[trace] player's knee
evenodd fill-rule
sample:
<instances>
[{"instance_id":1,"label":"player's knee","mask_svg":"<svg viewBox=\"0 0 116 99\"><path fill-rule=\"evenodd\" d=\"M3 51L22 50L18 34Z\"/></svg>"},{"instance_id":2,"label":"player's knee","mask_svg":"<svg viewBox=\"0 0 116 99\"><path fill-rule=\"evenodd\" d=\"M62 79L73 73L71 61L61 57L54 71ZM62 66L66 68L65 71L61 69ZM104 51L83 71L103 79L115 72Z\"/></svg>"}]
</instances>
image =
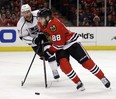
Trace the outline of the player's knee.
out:
<instances>
[{"instance_id":1,"label":"player's knee","mask_svg":"<svg viewBox=\"0 0 116 99\"><path fill-rule=\"evenodd\" d=\"M59 60L60 67L62 71L63 72L65 73L66 69L64 64L66 61L66 59L65 58L62 58L60 59Z\"/></svg>"},{"instance_id":2,"label":"player's knee","mask_svg":"<svg viewBox=\"0 0 116 99\"><path fill-rule=\"evenodd\" d=\"M87 69L90 70L95 66L95 64L92 59L90 59L86 60L86 61L82 63L82 66Z\"/></svg>"},{"instance_id":3,"label":"player's knee","mask_svg":"<svg viewBox=\"0 0 116 99\"><path fill-rule=\"evenodd\" d=\"M72 70L71 66L67 59L66 58L62 58L59 60L60 66L60 67L63 73L64 72L66 74L67 74L71 71L69 70Z\"/></svg>"}]
</instances>

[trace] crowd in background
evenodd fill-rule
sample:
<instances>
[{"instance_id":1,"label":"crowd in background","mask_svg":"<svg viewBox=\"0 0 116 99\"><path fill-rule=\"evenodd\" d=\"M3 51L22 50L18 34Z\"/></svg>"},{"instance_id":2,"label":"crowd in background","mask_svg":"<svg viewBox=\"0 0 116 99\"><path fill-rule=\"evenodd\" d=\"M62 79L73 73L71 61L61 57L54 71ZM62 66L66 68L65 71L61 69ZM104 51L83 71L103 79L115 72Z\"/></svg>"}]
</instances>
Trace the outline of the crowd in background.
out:
<instances>
[{"instance_id":1,"label":"crowd in background","mask_svg":"<svg viewBox=\"0 0 116 99\"><path fill-rule=\"evenodd\" d=\"M20 10L19 12L20 8L19 10L20 6L20 2L17 0L0 0L0 26L16 26L18 20L20 16Z\"/></svg>"},{"instance_id":2,"label":"crowd in background","mask_svg":"<svg viewBox=\"0 0 116 99\"><path fill-rule=\"evenodd\" d=\"M0 0L0 26L16 26L17 23L20 17L20 12L21 4L21 0ZM48 3L46 2L44 1L46 0L23 0L23 4L26 4L27 3L31 6L32 10L35 10L39 8L48 7Z\"/></svg>"},{"instance_id":3,"label":"crowd in background","mask_svg":"<svg viewBox=\"0 0 116 99\"><path fill-rule=\"evenodd\" d=\"M79 12L77 9L77 0L51 0L51 6L53 13L53 15L59 19L61 21L68 26L104 26L105 20L105 0L83 0L79 0ZM0 26L16 26L17 23L20 17L20 12L21 0L0 0ZM107 1L106 18L106 25L109 26L116 26L116 0L106 0ZM49 8L49 0L23 0L23 4L24 4L28 3L32 8L32 10L34 10L45 7ZM77 22L78 20L76 19L79 19L79 22ZM79 14L79 15L76 14L80 13ZM77 24L78 23L80 24Z\"/></svg>"},{"instance_id":4,"label":"crowd in background","mask_svg":"<svg viewBox=\"0 0 116 99\"><path fill-rule=\"evenodd\" d=\"M116 0L108 0L107 5L107 26L116 26Z\"/></svg>"},{"instance_id":5,"label":"crowd in background","mask_svg":"<svg viewBox=\"0 0 116 99\"><path fill-rule=\"evenodd\" d=\"M105 16L104 18L105 14L105 0L80 0L79 13L79 25L82 26L104 26L105 20ZM107 6L106 13L106 26L115 26L116 24L116 0L106 0L107 2L106 1L107 5L106 3Z\"/></svg>"}]
</instances>

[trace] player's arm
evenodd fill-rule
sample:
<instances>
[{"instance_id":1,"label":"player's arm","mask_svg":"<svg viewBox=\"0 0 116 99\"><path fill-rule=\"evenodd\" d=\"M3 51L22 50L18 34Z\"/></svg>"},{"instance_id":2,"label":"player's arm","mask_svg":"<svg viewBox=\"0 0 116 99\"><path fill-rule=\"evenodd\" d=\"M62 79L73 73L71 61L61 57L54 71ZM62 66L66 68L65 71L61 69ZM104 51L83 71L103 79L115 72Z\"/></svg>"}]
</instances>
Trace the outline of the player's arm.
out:
<instances>
[{"instance_id":1,"label":"player's arm","mask_svg":"<svg viewBox=\"0 0 116 99\"><path fill-rule=\"evenodd\" d=\"M33 41L34 41L34 38L29 35L28 30L24 29L20 26L20 24L17 25L17 26L19 38L27 44L33 46L35 45Z\"/></svg>"},{"instance_id":2,"label":"player's arm","mask_svg":"<svg viewBox=\"0 0 116 99\"><path fill-rule=\"evenodd\" d=\"M38 32L38 33L34 35L30 33L30 31L24 26L25 25L20 22L18 22L17 26L19 37L19 38L27 44L32 46L36 46L41 43L39 42L43 39L44 40L45 39L43 35L45 35L41 32Z\"/></svg>"},{"instance_id":3,"label":"player's arm","mask_svg":"<svg viewBox=\"0 0 116 99\"><path fill-rule=\"evenodd\" d=\"M28 30L18 30L19 38L27 44L32 46L36 46L40 44L41 44L42 39L44 41L46 41L44 34L41 32L40 32L36 35L35 36L31 36L29 32L28 34Z\"/></svg>"},{"instance_id":4,"label":"player's arm","mask_svg":"<svg viewBox=\"0 0 116 99\"><path fill-rule=\"evenodd\" d=\"M57 45L52 42L51 42L51 46L46 50L44 52L46 61L49 57L50 57L55 53L58 51L63 49L64 45L60 44L62 45ZM51 40L49 41L52 41L53 40L49 37Z\"/></svg>"}]
</instances>

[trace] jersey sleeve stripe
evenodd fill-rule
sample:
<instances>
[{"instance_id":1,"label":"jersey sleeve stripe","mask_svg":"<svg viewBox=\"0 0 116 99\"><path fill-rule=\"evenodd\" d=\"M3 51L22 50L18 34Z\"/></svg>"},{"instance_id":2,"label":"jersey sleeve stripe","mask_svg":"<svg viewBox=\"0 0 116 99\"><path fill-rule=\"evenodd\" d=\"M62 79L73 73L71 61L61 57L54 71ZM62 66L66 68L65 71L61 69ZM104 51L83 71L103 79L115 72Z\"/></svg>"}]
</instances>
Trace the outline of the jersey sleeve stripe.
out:
<instances>
[{"instance_id":1,"label":"jersey sleeve stripe","mask_svg":"<svg viewBox=\"0 0 116 99\"><path fill-rule=\"evenodd\" d=\"M69 39L66 43L66 45L77 40L78 38L78 36L76 32L71 38L72 39Z\"/></svg>"},{"instance_id":2,"label":"jersey sleeve stripe","mask_svg":"<svg viewBox=\"0 0 116 99\"><path fill-rule=\"evenodd\" d=\"M60 46L52 45L55 49L62 49L63 47L64 46Z\"/></svg>"},{"instance_id":3,"label":"jersey sleeve stripe","mask_svg":"<svg viewBox=\"0 0 116 99\"><path fill-rule=\"evenodd\" d=\"M33 41L31 40L22 38L24 39L22 40L29 41Z\"/></svg>"}]
</instances>

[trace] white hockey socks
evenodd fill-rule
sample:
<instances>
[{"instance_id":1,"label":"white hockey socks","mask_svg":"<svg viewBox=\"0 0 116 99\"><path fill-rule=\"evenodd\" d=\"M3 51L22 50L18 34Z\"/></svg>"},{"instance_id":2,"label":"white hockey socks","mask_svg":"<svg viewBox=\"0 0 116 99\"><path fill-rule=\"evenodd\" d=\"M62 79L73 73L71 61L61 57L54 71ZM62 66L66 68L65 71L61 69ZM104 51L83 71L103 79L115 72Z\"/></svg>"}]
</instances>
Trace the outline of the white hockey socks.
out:
<instances>
[{"instance_id":1,"label":"white hockey socks","mask_svg":"<svg viewBox=\"0 0 116 99\"><path fill-rule=\"evenodd\" d=\"M60 77L58 71L57 70L58 68L55 56L51 57L50 57L48 61L52 71L54 78L54 79L58 79Z\"/></svg>"}]
</instances>

